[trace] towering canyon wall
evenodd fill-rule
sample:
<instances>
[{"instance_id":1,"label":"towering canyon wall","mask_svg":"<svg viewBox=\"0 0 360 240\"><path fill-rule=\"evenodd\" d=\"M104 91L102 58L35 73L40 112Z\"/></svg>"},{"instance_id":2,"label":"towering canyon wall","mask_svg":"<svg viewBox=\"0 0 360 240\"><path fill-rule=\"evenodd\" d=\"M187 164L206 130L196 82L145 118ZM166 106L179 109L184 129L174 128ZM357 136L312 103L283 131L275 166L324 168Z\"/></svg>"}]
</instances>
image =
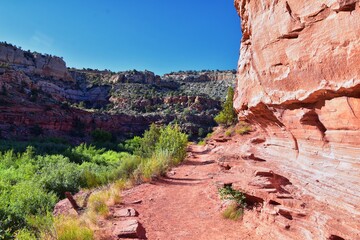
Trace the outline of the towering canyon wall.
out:
<instances>
[{"instance_id":1,"label":"towering canyon wall","mask_svg":"<svg viewBox=\"0 0 360 240\"><path fill-rule=\"evenodd\" d=\"M283 177L288 180L278 184L293 185L286 191L290 196L290 201L278 198L270 192L265 197L294 213L289 221L297 220L297 227L289 229L294 239L360 239L360 58L360 5L358 0L320 0L316 1L294 0L235 0L235 6L241 18L243 36L238 67L237 89L234 104L240 118L245 118L252 122L259 131L259 138L251 143L246 150L253 159L262 159L268 163L270 175ZM303 209L307 214L297 217L298 209Z\"/></svg>"},{"instance_id":2,"label":"towering canyon wall","mask_svg":"<svg viewBox=\"0 0 360 240\"><path fill-rule=\"evenodd\" d=\"M167 74L161 77L149 71L138 71L134 70L118 72L104 71L89 69L68 69L64 61L59 57L27 51L7 43L0 42L0 139L32 139L36 137L45 137L53 136L67 138L74 142L79 142L90 139L90 133L97 128L108 131L119 137L119 139L142 134L151 123L166 124L175 121L195 139L198 135L205 136L216 123L213 118L221 110L221 103L225 98L227 87L233 86L236 76L236 72L230 71L189 71L178 73Z\"/></svg>"}]
</instances>

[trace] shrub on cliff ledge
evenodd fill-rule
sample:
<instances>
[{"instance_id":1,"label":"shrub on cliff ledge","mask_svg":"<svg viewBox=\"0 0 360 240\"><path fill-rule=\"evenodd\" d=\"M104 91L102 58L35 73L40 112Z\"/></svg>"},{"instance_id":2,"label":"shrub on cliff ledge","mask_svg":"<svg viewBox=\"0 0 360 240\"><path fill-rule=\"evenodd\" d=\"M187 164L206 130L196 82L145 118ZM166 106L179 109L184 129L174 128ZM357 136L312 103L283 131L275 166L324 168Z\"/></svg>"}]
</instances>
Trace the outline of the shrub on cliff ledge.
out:
<instances>
[{"instance_id":1,"label":"shrub on cliff ledge","mask_svg":"<svg viewBox=\"0 0 360 240\"><path fill-rule=\"evenodd\" d=\"M237 121L237 116L235 111L233 107L234 90L231 86L230 88L229 86L226 100L223 105L223 110L213 119L219 124L223 124L221 125L229 126L235 124Z\"/></svg>"}]
</instances>

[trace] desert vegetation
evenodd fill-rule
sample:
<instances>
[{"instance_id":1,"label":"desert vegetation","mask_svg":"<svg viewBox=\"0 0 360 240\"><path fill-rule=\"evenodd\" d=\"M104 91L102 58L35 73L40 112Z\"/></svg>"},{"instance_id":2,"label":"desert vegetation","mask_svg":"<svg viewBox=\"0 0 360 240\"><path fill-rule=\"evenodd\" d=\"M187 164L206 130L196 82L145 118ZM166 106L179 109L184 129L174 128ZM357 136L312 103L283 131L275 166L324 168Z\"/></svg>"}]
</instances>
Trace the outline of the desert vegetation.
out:
<instances>
[{"instance_id":1,"label":"desert vegetation","mask_svg":"<svg viewBox=\"0 0 360 240\"><path fill-rule=\"evenodd\" d=\"M237 115L235 111L233 106L234 90L231 86L230 88L229 86L225 102L223 103L221 112L217 115L215 116L214 120L219 124L227 126L234 125L237 121Z\"/></svg>"},{"instance_id":2,"label":"desert vegetation","mask_svg":"<svg viewBox=\"0 0 360 240\"><path fill-rule=\"evenodd\" d=\"M236 220L237 220L243 216L244 210L246 206L246 199L244 194L240 191L234 189L230 186L223 186L225 187L219 189L219 194L221 199L224 200L228 200L231 202L230 203L224 211L223 213L223 217L227 219Z\"/></svg>"},{"instance_id":3,"label":"desert vegetation","mask_svg":"<svg viewBox=\"0 0 360 240\"><path fill-rule=\"evenodd\" d=\"M60 147L47 152L46 147L38 143L39 150L32 146L27 146L24 151L25 144L8 143L8 147L17 146L7 150L3 147L0 156L0 239L34 239L38 238L49 239L92 239L93 234L87 226L75 219L60 220L51 214L53 207L58 200L64 197L65 192L75 193L83 188L89 189L102 187L106 194L95 194L89 198L89 211L101 215L106 216L108 210L106 204L110 202L117 203L121 200L116 190L125 181L130 181L134 183L139 183L150 180L154 177L164 174L169 168L179 163L185 158L187 142L187 135L181 132L179 126L171 125L164 127L151 125L150 129L144 133L143 137L135 137L118 146L122 151L96 147L97 146L83 143L75 147L69 147L64 143L59 143ZM93 134L94 141L97 142L111 139L111 134L96 129ZM82 232L84 237L78 238L75 232L73 237L64 234L70 234L64 228L75 228Z\"/></svg>"}]
</instances>

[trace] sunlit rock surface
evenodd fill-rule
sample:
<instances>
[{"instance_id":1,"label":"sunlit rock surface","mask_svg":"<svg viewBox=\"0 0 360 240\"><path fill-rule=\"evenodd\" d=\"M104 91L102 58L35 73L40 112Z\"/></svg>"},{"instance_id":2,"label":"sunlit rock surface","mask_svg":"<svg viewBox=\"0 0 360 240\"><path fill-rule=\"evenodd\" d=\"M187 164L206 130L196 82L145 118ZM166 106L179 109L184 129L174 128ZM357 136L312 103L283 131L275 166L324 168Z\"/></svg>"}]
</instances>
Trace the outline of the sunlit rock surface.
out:
<instances>
[{"instance_id":1,"label":"sunlit rock surface","mask_svg":"<svg viewBox=\"0 0 360 240\"><path fill-rule=\"evenodd\" d=\"M294 186L283 193L290 194L289 198L282 197L273 199L271 191L263 196L279 203L278 207L284 207L291 216L287 220L292 227L288 229L275 222L280 237L283 231L285 240L289 238L288 231L293 232L292 239L360 239L360 78L360 8L359 1L351 0L306 1L302 0L236 0L235 5L242 20L243 39L241 45L236 94L234 104L240 118L247 118L258 129L262 143L250 142L246 150L249 157L266 161L270 166L269 173L257 175L257 178L276 174L285 178L289 181L281 184ZM299 209L306 210L305 216L299 216ZM273 180L280 179L272 175Z\"/></svg>"}]
</instances>

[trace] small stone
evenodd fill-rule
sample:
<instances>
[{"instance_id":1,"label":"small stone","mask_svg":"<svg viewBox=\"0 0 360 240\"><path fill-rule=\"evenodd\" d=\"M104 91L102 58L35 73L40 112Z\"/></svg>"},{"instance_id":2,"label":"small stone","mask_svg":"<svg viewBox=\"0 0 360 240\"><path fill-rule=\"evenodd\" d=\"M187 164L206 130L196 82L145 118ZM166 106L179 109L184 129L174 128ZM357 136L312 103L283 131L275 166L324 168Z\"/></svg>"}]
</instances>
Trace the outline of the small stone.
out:
<instances>
[{"instance_id":1,"label":"small stone","mask_svg":"<svg viewBox=\"0 0 360 240\"><path fill-rule=\"evenodd\" d=\"M127 221L123 221L119 222L119 225L114 229L113 234L115 236L119 238L133 238L146 239L146 232L145 230L140 223L136 220L125 220Z\"/></svg>"},{"instance_id":2,"label":"small stone","mask_svg":"<svg viewBox=\"0 0 360 240\"><path fill-rule=\"evenodd\" d=\"M169 174L168 175L172 176L176 174L176 172L175 171L171 171L167 173Z\"/></svg>"},{"instance_id":3,"label":"small stone","mask_svg":"<svg viewBox=\"0 0 360 240\"><path fill-rule=\"evenodd\" d=\"M124 209L116 210L113 215L115 218L118 217L135 217L139 215L137 211L133 208L122 208Z\"/></svg>"},{"instance_id":4,"label":"small stone","mask_svg":"<svg viewBox=\"0 0 360 240\"><path fill-rule=\"evenodd\" d=\"M134 201L129 203L130 204L141 204L142 202L142 200L138 200Z\"/></svg>"}]
</instances>

